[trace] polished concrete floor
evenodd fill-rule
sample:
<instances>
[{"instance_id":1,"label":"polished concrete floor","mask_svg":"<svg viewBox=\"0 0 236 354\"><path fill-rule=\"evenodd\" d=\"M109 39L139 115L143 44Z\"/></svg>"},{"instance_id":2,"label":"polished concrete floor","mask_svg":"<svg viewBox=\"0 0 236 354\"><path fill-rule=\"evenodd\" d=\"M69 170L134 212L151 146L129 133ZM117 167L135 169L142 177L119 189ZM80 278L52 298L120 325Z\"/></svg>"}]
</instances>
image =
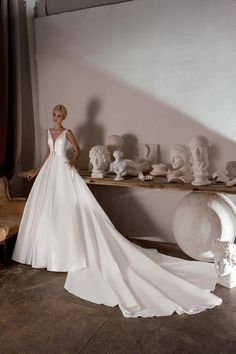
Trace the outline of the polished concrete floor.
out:
<instances>
[{"instance_id":1,"label":"polished concrete floor","mask_svg":"<svg viewBox=\"0 0 236 354\"><path fill-rule=\"evenodd\" d=\"M216 294L223 298L223 304L213 309L194 315L174 315L167 317L160 317L128 319L124 317L117 306L113 308L88 302L72 295L63 288L67 273L57 273L34 269L30 267L12 262L7 266L0 266L0 354L19 353L24 354L35 353L39 354L84 353L108 354L113 353L144 354L148 353L167 354L175 353L180 354L188 353L217 354L236 353L236 289L227 289L218 285L215 291Z\"/></svg>"}]
</instances>

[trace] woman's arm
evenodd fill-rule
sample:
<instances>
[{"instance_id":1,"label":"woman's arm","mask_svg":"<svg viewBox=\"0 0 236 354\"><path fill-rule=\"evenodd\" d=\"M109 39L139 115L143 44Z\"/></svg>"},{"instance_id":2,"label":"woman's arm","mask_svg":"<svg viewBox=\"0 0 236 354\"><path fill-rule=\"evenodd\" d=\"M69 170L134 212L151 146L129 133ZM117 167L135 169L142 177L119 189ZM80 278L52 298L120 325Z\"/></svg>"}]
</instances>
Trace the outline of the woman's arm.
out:
<instances>
[{"instance_id":1,"label":"woman's arm","mask_svg":"<svg viewBox=\"0 0 236 354\"><path fill-rule=\"evenodd\" d=\"M66 135L69 141L73 147L75 151L75 153L73 157L69 160L68 161L69 165L72 167L74 163L74 162L80 155L80 148L71 130L69 129L68 128Z\"/></svg>"},{"instance_id":2,"label":"woman's arm","mask_svg":"<svg viewBox=\"0 0 236 354\"><path fill-rule=\"evenodd\" d=\"M50 148L48 144L48 130L45 131L46 143L46 152L44 157L39 167L33 172L35 173L30 173L28 177L28 180L30 180L37 175L47 159L50 153Z\"/></svg>"}]
</instances>

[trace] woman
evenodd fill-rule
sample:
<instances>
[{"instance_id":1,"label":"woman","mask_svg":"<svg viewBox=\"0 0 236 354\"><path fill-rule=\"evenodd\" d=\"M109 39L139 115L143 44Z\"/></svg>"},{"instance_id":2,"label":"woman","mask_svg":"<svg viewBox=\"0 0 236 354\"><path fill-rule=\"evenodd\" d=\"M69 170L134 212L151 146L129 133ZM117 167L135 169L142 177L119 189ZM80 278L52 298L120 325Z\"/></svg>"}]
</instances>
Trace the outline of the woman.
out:
<instances>
[{"instance_id":1,"label":"woman","mask_svg":"<svg viewBox=\"0 0 236 354\"><path fill-rule=\"evenodd\" d=\"M71 293L89 301L110 306L119 305L124 317L145 317L169 315L175 312L193 314L220 304L222 300L208 291L214 289L217 279L213 264L194 261L188 261L164 255L153 249L145 249L132 243L120 234L101 207L72 163L79 156L80 150L71 130L64 128L62 124L67 114L66 108L62 105L57 105L53 110L53 128L46 131L47 152L39 169L28 177L31 179L37 175L25 206L12 259L19 262L52 271L68 271L65 287ZM69 140L76 152L75 156L70 160L66 159L66 147Z\"/></svg>"}]
</instances>

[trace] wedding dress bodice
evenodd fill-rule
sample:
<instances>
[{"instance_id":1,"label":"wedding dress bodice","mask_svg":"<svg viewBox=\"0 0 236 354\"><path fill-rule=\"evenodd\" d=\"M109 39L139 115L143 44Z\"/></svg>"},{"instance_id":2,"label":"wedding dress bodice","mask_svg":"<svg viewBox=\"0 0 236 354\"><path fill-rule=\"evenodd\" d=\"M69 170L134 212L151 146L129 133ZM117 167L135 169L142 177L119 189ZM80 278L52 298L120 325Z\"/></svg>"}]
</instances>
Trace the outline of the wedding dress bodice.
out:
<instances>
[{"instance_id":1,"label":"wedding dress bodice","mask_svg":"<svg viewBox=\"0 0 236 354\"><path fill-rule=\"evenodd\" d=\"M48 143L50 147L50 155L55 156L60 156L65 157L66 155L66 150L67 142L66 133L67 129L66 129L58 135L56 139L54 140L51 134L51 132L49 128L48 131Z\"/></svg>"}]
</instances>

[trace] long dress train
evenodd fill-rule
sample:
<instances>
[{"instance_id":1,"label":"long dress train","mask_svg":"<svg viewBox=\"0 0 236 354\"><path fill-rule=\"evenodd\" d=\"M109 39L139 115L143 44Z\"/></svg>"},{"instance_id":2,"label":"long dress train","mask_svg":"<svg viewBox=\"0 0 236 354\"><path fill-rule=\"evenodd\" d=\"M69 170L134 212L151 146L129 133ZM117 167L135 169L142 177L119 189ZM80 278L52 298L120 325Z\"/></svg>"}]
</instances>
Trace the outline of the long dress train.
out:
<instances>
[{"instance_id":1,"label":"long dress train","mask_svg":"<svg viewBox=\"0 0 236 354\"><path fill-rule=\"evenodd\" d=\"M24 209L13 254L12 259L21 263L28 264L36 268L46 268L51 271L68 271L64 288L71 293L89 301L110 306L119 305L120 309L125 317L145 317L170 315L174 312L193 314L215 306L221 304L222 300L209 291L214 289L217 280L217 276L213 264L195 261L189 261L161 254L155 249L145 249L132 243L119 233L95 198L87 185L74 166L70 169L65 162L67 141L65 129L54 141L48 128L48 143L50 147L50 155L40 170L33 184Z\"/></svg>"}]
</instances>

